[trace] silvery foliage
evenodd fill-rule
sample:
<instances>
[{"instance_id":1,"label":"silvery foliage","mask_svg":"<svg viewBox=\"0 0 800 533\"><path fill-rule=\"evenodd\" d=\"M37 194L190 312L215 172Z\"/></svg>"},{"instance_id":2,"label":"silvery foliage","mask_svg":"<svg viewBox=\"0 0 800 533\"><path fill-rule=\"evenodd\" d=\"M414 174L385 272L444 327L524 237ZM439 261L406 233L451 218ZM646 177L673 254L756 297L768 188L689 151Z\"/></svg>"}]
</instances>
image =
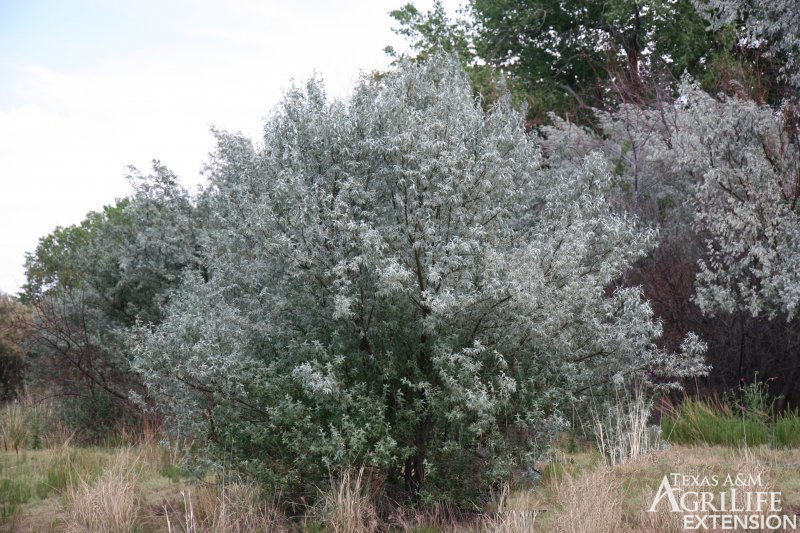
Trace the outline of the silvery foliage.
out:
<instances>
[{"instance_id":1,"label":"silvery foliage","mask_svg":"<svg viewBox=\"0 0 800 533\"><path fill-rule=\"evenodd\" d=\"M797 145L788 137L784 113L748 100L722 97L716 100L692 83L685 82L682 89L674 145L677 165L699 181L695 195L696 229L707 238L707 259L701 261L696 290L696 302L706 314L722 311L746 310L754 316L765 314L770 317L783 312L791 319L800 304L800 224L798 220L797 202L800 197L800 168Z\"/></svg>"},{"instance_id":2,"label":"silvery foliage","mask_svg":"<svg viewBox=\"0 0 800 533\"><path fill-rule=\"evenodd\" d=\"M603 132L602 138L563 121L557 121L545 131L548 149L555 151L601 149L617 164L616 170L623 190L623 206L650 220L658 220L678 238L691 239L691 230L704 241L705 247L696 284L695 301L706 315L742 310L754 315L783 313L792 318L800 301L800 228L797 217L797 204L800 193L798 150L784 121L789 114L743 99L721 96L714 98L700 89L695 82L687 78L681 81L678 100L649 108L624 106L614 113L598 112L598 120Z\"/></svg>"},{"instance_id":3,"label":"silvery foliage","mask_svg":"<svg viewBox=\"0 0 800 533\"><path fill-rule=\"evenodd\" d=\"M615 189L607 198L615 209L627 212L638 219L658 225L661 239L685 240L691 231L692 208L690 202L694 192L694 184L675 164L672 141L676 126L677 110L666 104L657 104L650 107L623 103L615 111L594 110L594 126L601 134L567 121L552 114L550 124L540 128L544 137L542 145L550 161L557 160L560 166L575 164L577 155L585 155L595 151L601 151L612 164Z\"/></svg>"},{"instance_id":4,"label":"silvery foliage","mask_svg":"<svg viewBox=\"0 0 800 533\"><path fill-rule=\"evenodd\" d=\"M488 114L483 112L456 60L438 57L420 65L404 62L379 80L363 78L347 101L329 101L318 81L290 90L266 123L263 144L256 145L240 135L218 132L218 146L208 169L210 184L204 200L211 218L204 247L208 277L188 273L162 324L143 333L135 364L173 426L187 428L228 456L281 483L328 477L328 469L355 463L374 464L415 487L469 474L476 460L483 464L483 482L508 474L507 467L548 431L562 425L572 407L628 375L681 377L703 372L703 343L689 336L680 354L667 354L652 343L662 332L639 288L613 288L623 272L656 244L657 232L613 211L605 197L613 184L612 168L600 154L590 153L578 163L545 171L537 138L524 132L524 118L503 96Z\"/></svg>"},{"instance_id":5,"label":"silvery foliage","mask_svg":"<svg viewBox=\"0 0 800 533\"><path fill-rule=\"evenodd\" d=\"M800 89L800 64L797 59L800 52L800 4L795 0L692 0L700 14L710 22L710 29L718 30L727 25L741 21L743 25L744 46L764 48L770 56L775 57L783 64L782 71L791 85Z\"/></svg>"}]
</instances>

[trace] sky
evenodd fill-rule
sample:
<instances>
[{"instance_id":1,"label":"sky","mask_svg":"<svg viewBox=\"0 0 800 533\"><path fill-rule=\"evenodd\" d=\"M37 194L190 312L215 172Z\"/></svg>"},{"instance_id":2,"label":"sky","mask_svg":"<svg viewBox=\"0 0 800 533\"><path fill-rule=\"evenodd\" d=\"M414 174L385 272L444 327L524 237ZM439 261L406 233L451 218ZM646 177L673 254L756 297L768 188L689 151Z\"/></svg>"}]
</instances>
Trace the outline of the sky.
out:
<instances>
[{"instance_id":1,"label":"sky","mask_svg":"<svg viewBox=\"0 0 800 533\"><path fill-rule=\"evenodd\" d=\"M347 96L361 73L386 68L390 60L382 50L389 44L402 51L405 42L390 30L396 23L387 14L408 0L72 0L0 0L0 291L14 295L24 282L24 252L33 252L39 239L57 227L79 223L89 211L98 210L131 192L126 179L129 164L147 172L156 158L180 176L184 185L193 188L202 182L201 169L213 145L210 126L259 137L265 115L277 104L286 89L315 75L322 77L331 96ZM454 14L459 0L445 0L443 5ZM416 0L416 7L428 9L433 0Z\"/></svg>"}]
</instances>

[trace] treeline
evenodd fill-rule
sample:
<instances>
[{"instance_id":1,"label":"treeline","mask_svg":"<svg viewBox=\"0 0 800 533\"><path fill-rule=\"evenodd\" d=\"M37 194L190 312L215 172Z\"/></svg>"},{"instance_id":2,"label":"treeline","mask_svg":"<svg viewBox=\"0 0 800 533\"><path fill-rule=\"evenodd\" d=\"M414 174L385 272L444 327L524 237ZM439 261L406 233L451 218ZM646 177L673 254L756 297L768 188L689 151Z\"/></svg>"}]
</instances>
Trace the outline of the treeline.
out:
<instances>
[{"instance_id":1,"label":"treeline","mask_svg":"<svg viewBox=\"0 0 800 533\"><path fill-rule=\"evenodd\" d=\"M426 14L409 5L391 13L411 43L414 57L398 57L390 71L363 78L345 101L330 101L316 79L289 92L267 121L259 143L219 130L202 191L191 195L160 162L147 175L131 170L132 195L44 238L26 260L27 281L17 301L5 298L0 309L0 373L3 400L27 387L56 398L63 417L88 440L156 416L172 436L191 437L210 457L291 493L304 493L333 472L362 465L379 472L389 492L421 502L475 498L502 480L531 474L533 462L558 431L591 423L587 411L612 401L618 388L635 381L662 392L688 385L712 392L771 375L772 394L794 405L800 397L797 309L800 298L798 72L794 61L797 8L781 1L635 2L473 0L462 18L450 19L438 3Z\"/></svg>"}]
</instances>

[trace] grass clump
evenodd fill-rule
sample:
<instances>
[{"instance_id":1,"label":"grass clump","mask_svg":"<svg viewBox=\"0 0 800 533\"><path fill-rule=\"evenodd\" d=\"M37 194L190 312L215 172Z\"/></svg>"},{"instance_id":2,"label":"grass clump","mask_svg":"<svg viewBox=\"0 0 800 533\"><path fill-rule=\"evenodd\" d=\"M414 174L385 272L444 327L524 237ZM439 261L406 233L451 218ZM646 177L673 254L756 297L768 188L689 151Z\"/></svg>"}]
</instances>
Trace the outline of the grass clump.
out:
<instances>
[{"instance_id":1,"label":"grass clump","mask_svg":"<svg viewBox=\"0 0 800 533\"><path fill-rule=\"evenodd\" d=\"M800 412L788 410L778 414L775 407L776 398L770 398L767 382L754 381L754 383L744 384L736 390L725 394L721 399L707 399L685 398L678 408L668 408L662 420L662 431L670 442L678 444L700 444L729 446L758 446L769 443L773 448L800 447Z\"/></svg>"},{"instance_id":2,"label":"grass clump","mask_svg":"<svg viewBox=\"0 0 800 533\"><path fill-rule=\"evenodd\" d=\"M71 439L71 435L65 426L59 420L50 404L46 402L37 402L30 396L26 395L14 402L0 406L0 450L19 452L27 449L36 450L57 446Z\"/></svg>"},{"instance_id":3,"label":"grass clump","mask_svg":"<svg viewBox=\"0 0 800 533\"><path fill-rule=\"evenodd\" d=\"M326 529L335 533L367 533L377 530L378 524L377 515L369 489L369 485L365 476L365 470L362 466L357 472L346 470L337 478L332 478L328 490L321 493L319 502L314 513L326 527Z\"/></svg>"},{"instance_id":4,"label":"grass clump","mask_svg":"<svg viewBox=\"0 0 800 533\"><path fill-rule=\"evenodd\" d=\"M660 445L660 432L658 427L649 424L652 407L652 402L641 382L636 382L629 388L622 386L617 387L615 403L602 414L596 409L592 410L593 423L591 427L598 449L609 467L618 465L658 449Z\"/></svg>"},{"instance_id":5,"label":"grass clump","mask_svg":"<svg viewBox=\"0 0 800 533\"><path fill-rule=\"evenodd\" d=\"M772 426L772 443L774 448L791 448L800 447L800 414L796 411L788 411L781 414L776 417Z\"/></svg>"},{"instance_id":6,"label":"grass clump","mask_svg":"<svg viewBox=\"0 0 800 533\"><path fill-rule=\"evenodd\" d=\"M20 480L2 478L0 481L0 524L4 523L16 513L20 504L27 502L31 496L30 486Z\"/></svg>"},{"instance_id":7,"label":"grass clump","mask_svg":"<svg viewBox=\"0 0 800 533\"><path fill-rule=\"evenodd\" d=\"M138 486L138 461L131 458L131 450L122 450L115 459L114 463L95 480L81 479L68 492L68 511L65 523L67 532L102 531L111 531L123 533L135 531L141 503L141 498Z\"/></svg>"},{"instance_id":8,"label":"grass clump","mask_svg":"<svg viewBox=\"0 0 800 533\"><path fill-rule=\"evenodd\" d=\"M215 531L237 533L284 531L287 526L286 520L275 501L268 501L264 498L261 488L252 483L240 481L218 485L204 484L192 490L182 491L183 508L180 512L165 506L165 514L168 532L179 532L192 533L206 531Z\"/></svg>"},{"instance_id":9,"label":"grass clump","mask_svg":"<svg viewBox=\"0 0 800 533\"><path fill-rule=\"evenodd\" d=\"M704 401L688 398L677 409L673 410L662 420L662 432L670 442L678 444L700 444L730 446L758 446L769 442L769 431L767 425L761 420L742 416L734 415L726 405L713 405Z\"/></svg>"}]
</instances>

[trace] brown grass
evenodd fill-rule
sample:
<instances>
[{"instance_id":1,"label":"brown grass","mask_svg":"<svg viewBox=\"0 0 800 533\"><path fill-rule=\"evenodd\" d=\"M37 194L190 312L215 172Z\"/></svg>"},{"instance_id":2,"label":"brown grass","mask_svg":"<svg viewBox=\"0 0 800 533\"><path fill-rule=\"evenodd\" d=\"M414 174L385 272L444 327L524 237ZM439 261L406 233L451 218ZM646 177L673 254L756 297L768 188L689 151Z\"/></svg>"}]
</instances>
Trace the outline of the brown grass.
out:
<instances>
[{"instance_id":1,"label":"brown grass","mask_svg":"<svg viewBox=\"0 0 800 533\"><path fill-rule=\"evenodd\" d=\"M104 448L67 448L0 452L0 478L26 480L33 496L19 507L16 515L0 525L16 531L167 531L183 532L214 531L284 531L306 527L316 530L365 532L381 529L439 532L610 531L664 532L681 531L683 513L671 513L663 501L655 513L647 513L663 477L674 472L699 476L739 474L761 480L758 492L780 491L785 515L800 512L800 449L773 450L765 447L743 449L699 446L676 446L639 457L612 468L606 467L596 451L565 455L552 453L552 460L561 468L538 484L515 491L502 486L482 510L461 510L445 505L426 510L388 506L380 498L383 484L368 471L350 471L333 480L304 518L292 523L282 515L279 496L263 493L256 485L240 482L192 484L162 475L162 465L170 463L170 455L152 439L144 439L138 447L120 451ZM52 491L37 497L35 488L41 482L54 483ZM375 506L383 505L383 522Z\"/></svg>"},{"instance_id":2,"label":"brown grass","mask_svg":"<svg viewBox=\"0 0 800 533\"><path fill-rule=\"evenodd\" d=\"M623 507L624 495L621 484L609 468L602 467L578 477L566 476L557 482L555 490L557 508L553 519L556 530L571 533L607 532L614 533L623 530Z\"/></svg>"},{"instance_id":3,"label":"brown grass","mask_svg":"<svg viewBox=\"0 0 800 533\"><path fill-rule=\"evenodd\" d=\"M175 513L165 507L165 516L168 531L191 533L205 531L240 533L253 532L266 532L283 531L288 527L275 498L270 502L264 499L261 489L252 483L236 482L217 486L208 484L202 485L193 491L187 490L183 491L183 512L171 517Z\"/></svg>"},{"instance_id":4,"label":"brown grass","mask_svg":"<svg viewBox=\"0 0 800 533\"><path fill-rule=\"evenodd\" d=\"M320 500L312 514L335 533L368 533L378 530L378 518L370 491L370 487L365 475L365 469L361 468L356 472L349 470L344 471L340 477L331 479L330 486L327 491L321 492Z\"/></svg>"},{"instance_id":5,"label":"brown grass","mask_svg":"<svg viewBox=\"0 0 800 533\"><path fill-rule=\"evenodd\" d=\"M138 459L133 457L130 449L125 449L118 453L113 464L94 482L84 479L77 480L74 486L70 487L67 497L68 501L68 511L65 520L65 524L67 532L123 532L135 531L141 505L141 499L137 477Z\"/></svg>"}]
</instances>

